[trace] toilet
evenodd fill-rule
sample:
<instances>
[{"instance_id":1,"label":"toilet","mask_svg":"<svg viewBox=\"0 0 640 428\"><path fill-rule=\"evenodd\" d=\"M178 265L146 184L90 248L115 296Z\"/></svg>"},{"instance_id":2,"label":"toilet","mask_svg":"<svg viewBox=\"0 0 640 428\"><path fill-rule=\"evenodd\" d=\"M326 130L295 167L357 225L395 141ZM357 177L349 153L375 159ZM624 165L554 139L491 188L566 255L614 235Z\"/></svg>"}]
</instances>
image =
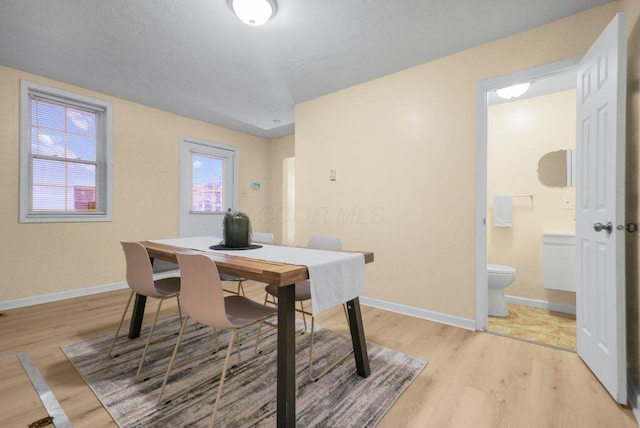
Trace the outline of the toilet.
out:
<instances>
[{"instance_id":1,"label":"toilet","mask_svg":"<svg viewBox=\"0 0 640 428\"><path fill-rule=\"evenodd\" d=\"M509 266L498 264L488 263L487 267L488 287L488 315L500 317L505 317L509 315L505 296L504 289L515 281L516 277L516 269Z\"/></svg>"}]
</instances>

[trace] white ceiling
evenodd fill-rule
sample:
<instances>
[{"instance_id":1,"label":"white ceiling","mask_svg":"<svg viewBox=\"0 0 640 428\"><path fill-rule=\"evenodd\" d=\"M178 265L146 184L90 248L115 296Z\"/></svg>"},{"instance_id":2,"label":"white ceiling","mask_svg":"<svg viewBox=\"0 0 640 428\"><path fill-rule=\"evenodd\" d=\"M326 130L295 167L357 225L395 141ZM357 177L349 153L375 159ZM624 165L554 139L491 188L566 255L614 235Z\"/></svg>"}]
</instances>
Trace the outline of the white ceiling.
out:
<instances>
[{"instance_id":1,"label":"white ceiling","mask_svg":"<svg viewBox=\"0 0 640 428\"><path fill-rule=\"evenodd\" d=\"M182 115L266 138L273 138L293 133L295 104L565 17L613 0L277 0L278 9L274 18L261 27L249 27L237 19L225 0L0 0L0 64L55 79Z\"/></svg>"}]
</instances>

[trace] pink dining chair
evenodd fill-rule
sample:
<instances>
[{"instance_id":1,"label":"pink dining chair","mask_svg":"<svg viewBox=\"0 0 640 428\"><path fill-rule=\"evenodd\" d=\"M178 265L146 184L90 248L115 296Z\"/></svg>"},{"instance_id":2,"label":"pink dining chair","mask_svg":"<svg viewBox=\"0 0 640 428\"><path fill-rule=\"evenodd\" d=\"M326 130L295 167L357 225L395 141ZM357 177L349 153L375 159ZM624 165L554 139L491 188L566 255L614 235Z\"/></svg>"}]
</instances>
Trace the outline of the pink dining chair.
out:
<instances>
[{"instance_id":1,"label":"pink dining chair","mask_svg":"<svg viewBox=\"0 0 640 428\"><path fill-rule=\"evenodd\" d=\"M294 301L299 302L300 307L295 310L302 314L304 326L304 332L307 331L306 315L311 316L311 331L310 344L309 367L309 379L314 382L323 376L349 356L352 351L350 351L334 361L328 368L318 375L313 375L313 357L314 335L315 318L312 313L305 309L304 302L311 300L310 281L306 280L295 284L295 294ZM334 251L338 251L342 250L342 243L341 238L328 236L314 236L308 240L307 248L311 248ZM264 304L270 303L277 307L278 286L273 284L265 286L265 297ZM348 322L348 316L345 305L343 303L343 309ZM258 347L256 343L256 351L258 351Z\"/></svg>"},{"instance_id":2,"label":"pink dining chair","mask_svg":"<svg viewBox=\"0 0 640 428\"><path fill-rule=\"evenodd\" d=\"M230 357L234 343L238 344L237 336L239 331L268 319L277 314L277 309L263 305L243 296L235 295L225 297L220 281L217 268L214 261L204 254L186 250L178 250L176 253L182 279L181 301L185 316L160 392L158 402L162 405L162 398L189 317L202 324L218 329L226 329L232 332L222 370L210 426L214 425ZM242 358L238 349L238 359Z\"/></svg>"},{"instance_id":3,"label":"pink dining chair","mask_svg":"<svg viewBox=\"0 0 640 428\"><path fill-rule=\"evenodd\" d=\"M180 277L171 277L155 280L154 281L152 265L146 248L141 244L137 242L120 242L125 253L126 265L126 279L131 291L129 298L108 352L108 356L112 358L116 357L120 354L113 354L113 349L123 324L124 320L132 299L135 293L148 297L154 298L159 300L158 306L146 340L136 375L135 379L139 381L142 369L156 323L164 300L175 297L177 299L179 316L182 318L182 314L180 304L180 294L181 282ZM175 336L172 334L158 339L153 343ZM141 349L139 347L131 350Z\"/></svg>"}]
</instances>

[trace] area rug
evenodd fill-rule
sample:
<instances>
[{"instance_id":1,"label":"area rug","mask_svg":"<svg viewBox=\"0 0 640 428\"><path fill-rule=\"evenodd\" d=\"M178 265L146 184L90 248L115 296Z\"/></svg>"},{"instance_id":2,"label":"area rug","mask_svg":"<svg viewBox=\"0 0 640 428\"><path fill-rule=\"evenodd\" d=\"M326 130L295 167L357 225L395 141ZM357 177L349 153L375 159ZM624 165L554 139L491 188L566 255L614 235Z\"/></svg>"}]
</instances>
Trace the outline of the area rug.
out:
<instances>
[{"instance_id":1,"label":"area rug","mask_svg":"<svg viewBox=\"0 0 640 428\"><path fill-rule=\"evenodd\" d=\"M162 404L158 404L158 394L177 336L151 345L143 371L144 380L138 383L134 379L142 349L130 350L141 345L148 326L143 327L141 338L129 340L123 335L116 344L117 357L111 359L106 356L113 335L105 335L63 346L63 351L120 427L149 427L208 426L230 333L219 330L220 349L216 352L216 342L213 331L190 322L185 331L175 364L184 366L172 370ZM296 339L297 427L374 427L425 366L428 362L371 343L367 343L371 372L368 378L357 376L353 356L349 357L316 382L310 382L308 374L310 334L297 334ZM256 329L248 330L240 335L241 362L233 355L225 382L215 426L226 427L241 427L254 425L257 418L264 417L256 426L275 427L276 385L276 330L264 327L260 347L266 349L258 355L254 351ZM339 356L352 348L350 336L316 326L314 346L314 373L319 373ZM180 322L176 316L158 322L154 338L178 332ZM188 362L201 355L205 356L194 362ZM186 394L178 398L178 393L186 390ZM296 328L302 332L301 320ZM201 386L189 388L202 382Z\"/></svg>"}]
</instances>

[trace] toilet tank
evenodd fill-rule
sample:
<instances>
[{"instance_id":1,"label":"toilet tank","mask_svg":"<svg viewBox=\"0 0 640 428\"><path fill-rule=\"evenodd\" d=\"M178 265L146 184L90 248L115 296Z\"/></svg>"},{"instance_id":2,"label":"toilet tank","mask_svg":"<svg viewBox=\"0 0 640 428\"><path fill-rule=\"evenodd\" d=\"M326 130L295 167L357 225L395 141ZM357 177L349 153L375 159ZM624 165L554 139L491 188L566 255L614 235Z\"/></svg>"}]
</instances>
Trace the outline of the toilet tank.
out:
<instances>
[{"instance_id":1,"label":"toilet tank","mask_svg":"<svg viewBox=\"0 0 640 428\"><path fill-rule=\"evenodd\" d=\"M543 283L545 288L559 290L576 292L575 277L575 264L576 244L575 235L571 234L550 234L543 234Z\"/></svg>"}]
</instances>

